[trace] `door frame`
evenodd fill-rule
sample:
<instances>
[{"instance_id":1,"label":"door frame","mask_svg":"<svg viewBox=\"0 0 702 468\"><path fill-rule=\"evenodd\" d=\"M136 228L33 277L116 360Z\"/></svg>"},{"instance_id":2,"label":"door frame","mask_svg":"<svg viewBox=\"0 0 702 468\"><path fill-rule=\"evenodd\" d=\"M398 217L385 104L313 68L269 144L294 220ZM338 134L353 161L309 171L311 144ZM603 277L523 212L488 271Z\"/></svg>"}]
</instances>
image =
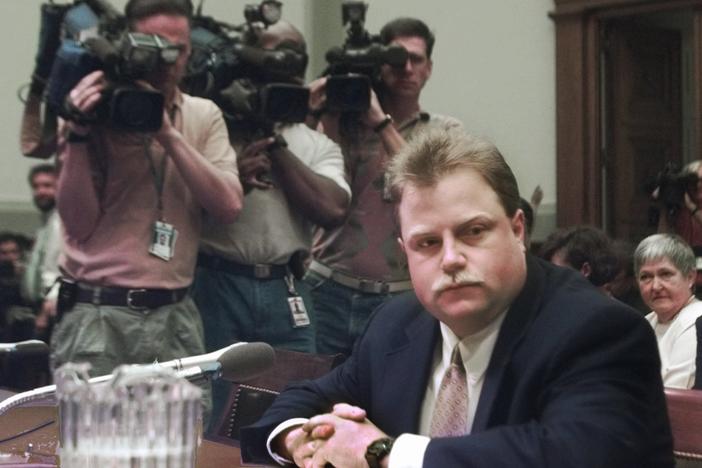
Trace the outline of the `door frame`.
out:
<instances>
[{"instance_id":1,"label":"door frame","mask_svg":"<svg viewBox=\"0 0 702 468\"><path fill-rule=\"evenodd\" d=\"M694 124L697 136L702 134L702 0L554 0L555 8L549 15L555 23L556 49L556 183L557 190L556 221L558 228L582 224L602 226L603 210L601 165L603 144L600 126L603 115L600 81L600 33L603 22L609 19L642 14L689 9L694 11L693 42Z\"/></svg>"}]
</instances>

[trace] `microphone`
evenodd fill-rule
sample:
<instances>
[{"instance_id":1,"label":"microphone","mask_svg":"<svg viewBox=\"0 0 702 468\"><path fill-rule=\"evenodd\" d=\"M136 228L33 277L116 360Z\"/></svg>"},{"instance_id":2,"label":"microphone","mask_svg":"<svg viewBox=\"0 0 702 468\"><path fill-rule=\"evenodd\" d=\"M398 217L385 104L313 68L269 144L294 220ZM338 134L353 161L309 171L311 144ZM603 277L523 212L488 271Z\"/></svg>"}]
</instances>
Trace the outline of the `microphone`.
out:
<instances>
[{"instance_id":1,"label":"microphone","mask_svg":"<svg viewBox=\"0 0 702 468\"><path fill-rule=\"evenodd\" d=\"M245 343L241 342L227 347L209 354L180 359L158 364L161 366L175 369L178 376L185 378L192 382L210 378L215 379L222 378L228 381L245 381L257 376L269 370L275 364L275 352L271 346L263 342ZM219 355L215 360L206 358L212 355Z\"/></svg>"},{"instance_id":2,"label":"microphone","mask_svg":"<svg viewBox=\"0 0 702 468\"><path fill-rule=\"evenodd\" d=\"M187 357L159 363L160 366L171 368L177 371L196 366L201 366L218 362L222 364L224 378L228 380L244 380L255 376L271 367L275 360L275 353L272 347L266 343L260 342L238 342L213 352L201 355Z\"/></svg>"},{"instance_id":3,"label":"microphone","mask_svg":"<svg viewBox=\"0 0 702 468\"><path fill-rule=\"evenodd\" d=\"M29 340L13 343L0 343L0 354L5 353L14 353L32 355L47 354L49 351L48 345L44 341L32 339L33 340Z\"/></svg>"},{"instance_id":4,"label":"microphone","mask_svg":"<svg viewBox=\"0 0 702 468\"><path fill-rule=\"evenodd\" d=\"M275 353L272 347L266 343L260 342L240 342L210 353L163 362L156 365L176 370L177 375L191 381L196 381L209 378L223 378L230 381L241 381L250 379L270 369L275 361ZM56 397L56 385L49 385L13 395L0 403L0 415L14 407L37 400ZM109 374L89 379L89 384L96 384L108 381L114 376Z\"/></svg>"}]
</instances>

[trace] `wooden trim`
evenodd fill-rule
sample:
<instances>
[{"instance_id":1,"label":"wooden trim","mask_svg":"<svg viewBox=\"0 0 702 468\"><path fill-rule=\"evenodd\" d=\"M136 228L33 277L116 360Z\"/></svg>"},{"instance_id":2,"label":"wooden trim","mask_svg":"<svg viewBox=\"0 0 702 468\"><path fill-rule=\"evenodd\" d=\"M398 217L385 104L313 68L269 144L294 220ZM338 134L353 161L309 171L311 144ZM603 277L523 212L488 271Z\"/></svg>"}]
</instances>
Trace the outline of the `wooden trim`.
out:
<instances>
[{"instance_id":1,"label":"wooden trim","mask_svg":"<svg viewBox=\"0 0 702 468\"><path fill-rule=\"evenodd\" d=\"M559 16L576 15L580 16L597 11L608 11L618 9L623 12L628 10L630 14L637 14L651 12L668 9L678 9L687 8L700 4L700 0L554 0L555 10L550 14L554 18Z\"/></svg>"},{"instance_id":2,"label":"wooden trim","mask_svg":"<svg viewBox=\"0 0 702 468\"><path fill-rule=\"evenodd\" d=\"M616 17L686 8L693 8L702 12L702 0L554 0L555 9L550 15L555 24L556 48L556 169L557 205L556 220L558 228L580 224L602 225L603 202L601 195L600 116L600 40L599 35L604 21ZM694 84L696 127L702 140L702 97L700 87L702 80L702 14L696 14L695 25Z\"/></svg>"},{"instance_id":3,"label":"wooden trim","mask_svg":"<svg viewBox=\"0 0 702 468\"><path fill-rule=\"evenodd\" d=\"M697 7L693 13L693 33L692 46L693 50L692 59L692 73L693 75L691 79L692 85L693 104L692 115L693 125L695 129L695 141L692 143L699 153L702 149L702 90L699 85L702 81L702 7Z\"/></svg>"}]
</instances>

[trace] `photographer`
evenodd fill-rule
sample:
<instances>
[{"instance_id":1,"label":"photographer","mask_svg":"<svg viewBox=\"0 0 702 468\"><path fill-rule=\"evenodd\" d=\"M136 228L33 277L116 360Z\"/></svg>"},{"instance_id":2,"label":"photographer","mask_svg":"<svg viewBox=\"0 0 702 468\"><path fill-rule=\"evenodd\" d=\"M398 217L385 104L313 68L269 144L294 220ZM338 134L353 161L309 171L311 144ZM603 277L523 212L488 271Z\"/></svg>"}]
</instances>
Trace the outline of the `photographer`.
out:
<instances>
[{"instance_id":1,"label":"photographer","mask_svg":"<svg viewBox=\"0 0 702 468\"><path fill-rule=\"evenodd\" d=\"M41 24L34 70L33 71L27 95L24 100L20 137L20 149L24 156L46 159L54 155L57 150L57 117L51 108L44 104L43 97L60 41L61 23L68 6L46 3L41 6Z\"/></svg>"},{"instance_id":2,"label":"photographer","mask_svg":"<svg viewBox=\"0 0 702 468\"><path fill-rule=\"evenodd\" d=\"M341 146L353 195L349 214L342 226L321 231L316 235L312 261L305 279L312 288L317 318L317 352L331 354L339 352L348 354L354 341L363 329L370 314L378 305L394 294L411 289L406 263L399 249L391 204L385 187L384 168L395 153L412 137L432 127L449 128L461 125L454 119L422 111L419 101L421 91L432 73L431 55L435 37L423 21L411 18L399 18L388 23L381 29L380 38L384 45L396 44L407 49L408 58L401 68L383 64L380 73L380 88L371 93L370 107L354 124L357 131L348 132L345 128L349 116L327 112L321 114L320 127ZM325 77L312 84L311 108L323 111Z\"/></svg>"},{"instance_id":3,"label":"photographer","mask_svg":"<svg viewBox=\"0 0 702 468\"><path fill-rule=\"evenodd\" d=\"M685 186L667 189L663 183L654 192L653 197L660 202L658 229L658 233L675 233L684 239L693 249L697 258L697 269L695 293L699 296L702 292L702 272L700 265L702 257L702 160L696 160L685 166L680 174L676 174L674 185L681 185ZM674 195L668 195L671 191L676 192L674 204L672 199ZM682 197L676 194L681 193Z\"/></svg>"},{"instance_id":4,"label":"photographer","mask_svg":"<svg viewBox=\"0 0 702 468\"><path fill-rule=\"evenodd\" d=\"M33 306L36 317L35 324L37 337L48 341L48 332L56 314L56 301L57 289L53 287L60 276L58 264L60 254L62 249L61 226L60 218L55 208L56 186L58 175L57 168L51 164L40 164L32 167L29 174L28 179L32 192L34 204L41 214L41 225L35 234L34 243L30 252L22 280L22 293L27 302Z\"/></svg>"},{"instance_id":5,"label":"photographer","mask_svg":"<svg viewBox=\"0 0 702 468\"><path fill-rule=\"evenodd\" d=\"M274 124L275 137L260 138L252 128L246 128L245 123L230 122L230 139L240 155L238 161L240 177L247 193L242 213L232 225L207 224L204 231L193 293L195 299L202 312L208 349L216 349L236 341L265 341L274 346L306 352L315 352L312 305L307 286L301 282L303 256L311 249L313 225L332 228L343 221L350 198L350 190L344 178L343 158L339 146L322 134L310 129L302 123ZM300 32L287 22L280 21L259 32L257 47L269 50L287 47L305 53L305 42ZM302 75L288 78L301 84Z\"/></svg>"},{"instance_id":6,"label":"photographer","mask_svg":"<svg viewBox=\"0 0 702 468\"><path fill-rule=\"evenodd\" d=\"M61 266L64 276L59 296L59 313L64 313L52 335L52 358L54 367L69 361L86 361L92 364L91 374L108 374L119 364L162 361L205 352L200 314L187 293L193 276L203 210L221 222L232 222L241 209L242 191L238 178L235 154L229 143L225 124L220 111L212 102L182 94L177 87L184 72L190 50L190 20L193 8L188 0L130 0L125 8L129 29L134 32L159 36L178 51L173 63L161 62L141 86L154 88L163 94L165 103L161 128L153 133L124 131L108 124L86 124L66 120L68 130L57 194L58 209L65 228L65 258ZM68 104L74 115L90 115L101 101L108 83L104 72L99 70L86 75L69 93Z\"/></svg>"}]
</instances>

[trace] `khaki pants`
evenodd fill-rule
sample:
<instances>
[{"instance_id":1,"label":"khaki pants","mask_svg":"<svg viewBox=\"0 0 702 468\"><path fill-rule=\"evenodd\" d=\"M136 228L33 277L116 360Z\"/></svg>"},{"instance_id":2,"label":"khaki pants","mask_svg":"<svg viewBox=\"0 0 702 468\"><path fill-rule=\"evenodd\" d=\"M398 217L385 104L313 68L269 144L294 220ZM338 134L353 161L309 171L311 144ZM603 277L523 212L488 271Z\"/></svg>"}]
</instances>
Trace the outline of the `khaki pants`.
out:
<instances>
[{"instance_id":1,"label":"khaki pants","mask_svg":"<svg viewBox=\"0 0 702 468\"><path fill-rule=\"evenodd\" d=\"M51 340L51 365L52 371L66 362L87 362L91 364L90 376L108 375L120 364L148 364L205 353L203 327L199 312L189 296L180 302L151 310L137 311L125 307L101 306L85 303L78 303L63 315L62 319L54 329ZM211 407L210 387L208 383L203 388L203 404L206 417Z\"/></svg>"}]
</instances>

